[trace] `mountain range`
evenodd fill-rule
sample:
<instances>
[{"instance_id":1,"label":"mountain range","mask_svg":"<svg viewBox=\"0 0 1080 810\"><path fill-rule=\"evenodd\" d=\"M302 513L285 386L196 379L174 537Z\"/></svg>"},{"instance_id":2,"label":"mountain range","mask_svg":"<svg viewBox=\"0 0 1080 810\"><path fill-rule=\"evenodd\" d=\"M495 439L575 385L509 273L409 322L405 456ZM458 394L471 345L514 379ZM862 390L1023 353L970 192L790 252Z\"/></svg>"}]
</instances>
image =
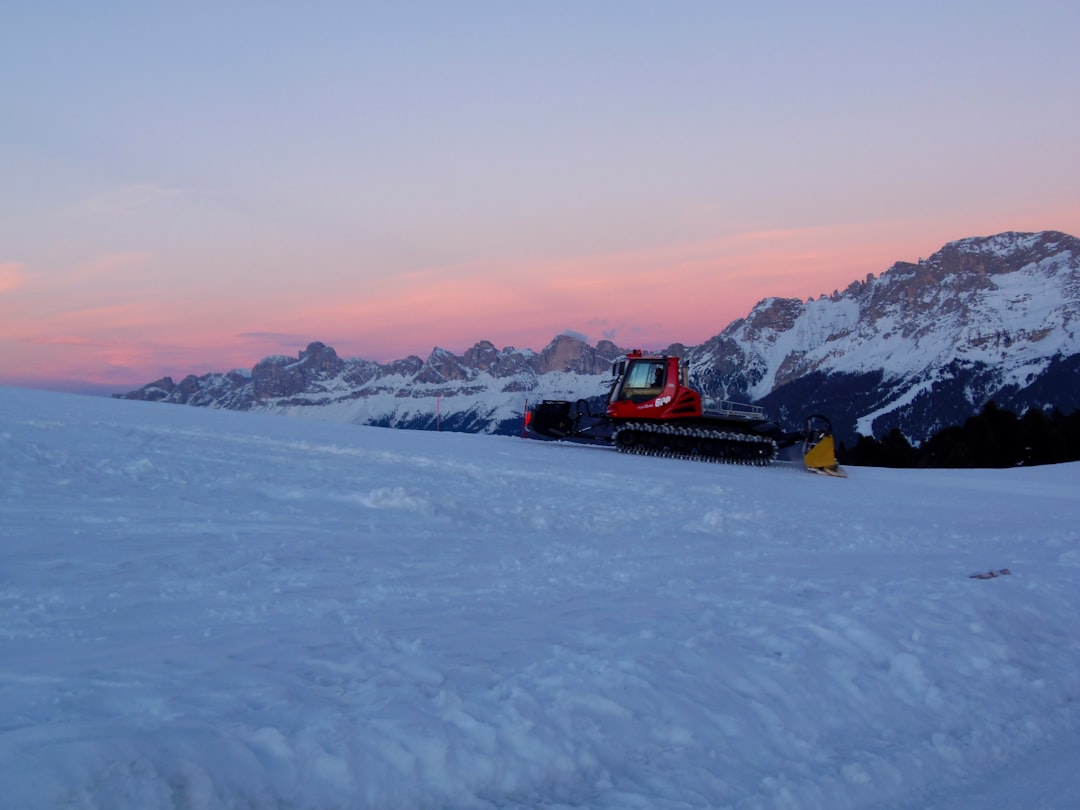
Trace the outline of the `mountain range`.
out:
<instances>
[{"instance_id":1,"label":"mountain range","mask_svg":"<svg viewBox=\"0 0 1080 810\"><path fill-rule=\"evenodd\" d=\"M990 400L1020 413L1032 407L1070 412L1080 407L1080 240L1059 231L1010 232L955 241L918 263L899 261L876 278L872 273L841 291L811 299L768 298L700 346L675 344L660 351L684 357L690 364L691 382L705 397L758 403L785 425L795 426L809 413L827 413L841 442L853 442L858 434L880 437L896 427L915 443L978 412ZM500 433L518 433L526 404L541 399L599 399L607 394L611 361L627 350L605 339L593 347L574 335L562 334L540 352L479 342L460 356L436 347L426 360L413 356L383 364L361 359L342 359L326 344L313 342L296 357L269 356L250 369L185 377L178 385L169 376L118 397L242 410L256 410L333 421L397 427Z\"/></svg>"}]
</instances>

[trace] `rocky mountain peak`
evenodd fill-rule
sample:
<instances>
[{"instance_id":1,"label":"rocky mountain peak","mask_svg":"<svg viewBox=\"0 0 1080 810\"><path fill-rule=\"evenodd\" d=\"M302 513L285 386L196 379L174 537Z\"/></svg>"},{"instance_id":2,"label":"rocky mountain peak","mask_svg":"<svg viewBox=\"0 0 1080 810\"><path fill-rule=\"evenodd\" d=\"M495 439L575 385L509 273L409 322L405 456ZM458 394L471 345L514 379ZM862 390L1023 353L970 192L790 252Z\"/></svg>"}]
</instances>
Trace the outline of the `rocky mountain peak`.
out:
<instances>
[{"instance_id":1,"label":"rocky mountain peak","mask_svg":"<svg viewBox=\"0 0 1080 810\"><path fill-rule=\"evenodd\" d=\"M343 370L345 363L340 359L335 350L321 342L312 342L299 355L299 363L311 373L333 376L338 374Z\"/></svg>"},{"instance_id":2,"label":"rocky mountain peak","mask_svg":"<svg viewBox=\"0 0 1080 810\"><path fill-rule=\"evenodd\" d=\"M478 369L484 369L491 370L495 368L498 363L500 355L494 344L489 341L484 340L478 342L472 347L466 350L463 356L464 362L470 367Z\"/></svg>"},{"instance_id":3,"label":"rocky mountain peak","mask_svg":"<svg viewBox=\"0 0 1080 810\"><path fill-rule=\"evenodd\" d=\"M416 377L416 382L428 384L437 384L468 379L471 375L461 358L446 350L436 346L429 356L423 367Z\"/></svg>"},{"instance_id":4,"label":"rocky mountain peak","mask_svg":"<svg viewBox=\"0 0 1080 810\"><path fill-rule=\"evenodd\" d=\"M612 359L620 352L616 349L609 357L600 352L601 345L606 353L615 346L609 341L601 341L596 348L590 346L579 338L566 334L558 336L540 352L536 365L536 373L542 374L554 371L571 371L583 374L597 374L608 370Z\"/></svg>"},{"instance_id":5,"label":"rocky mountain peak","mask_svg":"<svg viewBox=\"0 0 1080 810\"><path fill-rule=\"evenodd\" d=\"M749 332L759 335L769 332L785 332L794 327L796 320L805 312L805 304L798 299L778 298L768 298L757 304L745 320L744 328Z\"/></svg>"}]
</instances>

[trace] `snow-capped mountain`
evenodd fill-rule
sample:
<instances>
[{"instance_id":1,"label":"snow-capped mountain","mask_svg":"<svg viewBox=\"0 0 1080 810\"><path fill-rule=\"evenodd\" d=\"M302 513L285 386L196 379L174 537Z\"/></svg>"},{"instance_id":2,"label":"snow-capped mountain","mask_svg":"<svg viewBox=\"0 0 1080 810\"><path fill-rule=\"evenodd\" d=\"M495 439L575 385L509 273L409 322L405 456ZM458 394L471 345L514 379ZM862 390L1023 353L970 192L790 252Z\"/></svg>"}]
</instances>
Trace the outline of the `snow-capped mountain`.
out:
<instances>
[{"instance_id":1,"label":"snow-capped mountain","mask_svg":"<svg viewBox=\"0 0 1080 810\"><path fill-rule=\"evenodd\" d=\"M268 356L251 369L187 377L177 385L169 376L124 395L120 398L280 413L318 419L391 427L495 433L517 433L526 404L539 393L544 397L575 398L600 394L612 360L625 352L606 340L591 347L576 337L560 334L541 352L510 347L499 350L489 341L481 341L460 356L436 347L425 361L414 355L385 365L360 359L341 359L332 347L316 342L300 352L299 357Z\"/></svg>"},{"instance_id":2,"label":"snow-capped mountain","mask_svg":"<svg viewBox=\"0 0 1080 810\"><path fill-rule=\"evenodd\" d=\"M759 402L789 426L814 411L829 414L841 440L852 441L857 433L880 436L897 426L916 442L979 411L988 400L1018 411L1033 407L1075 410L1080 404L1080 240L1064 233L1048 231L969 238L950 243L925 260L896 263L878 278L871 274L844 290L812 300L769 298L699 347L669 346L665 351L682 355L690 362L692 383L707 396ZM578 399L605 395L610 361L625 351L605 340L592 347L572 335L560 335L541 352L504 348L482 341L460 356L436 347L426 361L414 356L387 364L339 358L332 348L314 342L297 357L267 357L250 370L185 378L179 385L167 377L123 397L246 410L270 411L327 420L390 426L509 433L519 431L525 403L545 398Z\"/></svg>"},{"instance_id":3,"label":"snow-capped mountain","mask_svg":"<svg viewBox=\"0 0 1080 810\"><path fill-rule=\"evenodd\" d=\"M918 441L975 413L989 400L1021 412L1031 407L1073 410L1080 406L1080 240L1058 232L1008 233L953 242L919 263L898 262L878 278L871 275L842 291L815 300L771 299L760 302L747 317L731 324L720 335L686 353L701 386L730 397L754 399L790 421L816 409L829 413L841 437L852 439L855 433L880 436L896 426Z\"/></svg>"}]
</instances>

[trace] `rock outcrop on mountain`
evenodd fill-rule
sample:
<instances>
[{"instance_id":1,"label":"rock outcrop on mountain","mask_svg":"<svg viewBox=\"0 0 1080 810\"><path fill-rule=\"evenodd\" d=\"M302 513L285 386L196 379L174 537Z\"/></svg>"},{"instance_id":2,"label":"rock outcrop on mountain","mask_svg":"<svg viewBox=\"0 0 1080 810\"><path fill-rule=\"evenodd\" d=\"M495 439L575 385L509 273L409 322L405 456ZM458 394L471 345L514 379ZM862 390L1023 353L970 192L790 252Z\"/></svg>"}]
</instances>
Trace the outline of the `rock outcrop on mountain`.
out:
<instances>
[{"instance_id":1,"label":"rock outcrop on mountain","mask_svg":"<svg viewBox=\"0 0 1080 810\"><path fill-rule=\"evenodd\" d=\"M749 314L699 346L667 348L689 361L692 383L708 397L758 402L790 427L815 411L830 415L842 441L853 442L857 434L881 436L896 427L917 442L978 412L989 399L1020 413L1030 407L1071 411L1080 407L1080 240L1061 232L1009 233L958 240L919 262L898 262L878 277L871 274L842 291L810 300L771 298L759 302ZM542 398L601 398L606 392L611 361L626 351L605 340L593 346L564 333L539 352L479 342L460 356L436 347L425 361L413 356L387 364L340 358L328 345L312 343L296 357L268 356L251 369L187 377L177 385L168 376L122 397L244 410L258 410L377 425L510 433L519 431L525 402Z\"/></svg>"}]
</instances>

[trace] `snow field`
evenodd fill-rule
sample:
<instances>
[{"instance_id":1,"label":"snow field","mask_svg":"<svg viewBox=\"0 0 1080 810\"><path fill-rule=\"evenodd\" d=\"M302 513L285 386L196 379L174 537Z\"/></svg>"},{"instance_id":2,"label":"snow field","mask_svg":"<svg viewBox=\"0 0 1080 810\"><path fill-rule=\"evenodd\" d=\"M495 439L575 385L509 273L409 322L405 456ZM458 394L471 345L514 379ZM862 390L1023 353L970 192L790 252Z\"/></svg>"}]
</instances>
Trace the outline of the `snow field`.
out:
<instances>
[{"instance_id":1,"label":"snow field","mask_svg":"<svg viewBox=\"0 0 1080 810\"><path fill-rule=\"evenodd\" d=\"M601 449L486 436L382 430L265 416L0 389L0 797L0 806L101 808L332 807L792 808L951 807L1015 807L1018 794L1056 808L1078 787L1067 753L1080 735L1075 701L1080 689L1079 465L1003 471L908 471L853 469L847 481L813 476L783 465L759 469L624 456ZM1000 779L1016 762L1060 764L1045 780ZM1013 574L981 582L968 574L1005 567Z\"/></svg>"}]
</instances>

